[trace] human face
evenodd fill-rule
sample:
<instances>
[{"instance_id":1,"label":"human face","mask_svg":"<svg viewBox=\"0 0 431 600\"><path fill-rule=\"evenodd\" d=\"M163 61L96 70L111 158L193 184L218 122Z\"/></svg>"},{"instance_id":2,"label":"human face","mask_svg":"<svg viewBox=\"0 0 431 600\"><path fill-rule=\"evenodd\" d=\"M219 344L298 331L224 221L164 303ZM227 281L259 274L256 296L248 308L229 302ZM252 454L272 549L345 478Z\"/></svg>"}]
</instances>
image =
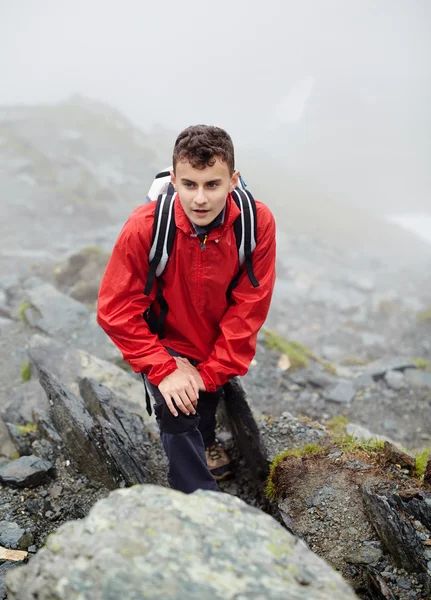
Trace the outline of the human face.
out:
<instances>
[{"instance_id":1,"label":"human face","mask_svg":"<svg viewBox=\"0 0 431 600\"><path fill-rule=\"evenodd\" d=\"M171 172L171 180L179 196L182 207L188 218L197 225L205 226L212 222L221 212L225 205L228 194L233 191L238 182L239 173L235 172L231 177L227 164L221 160L217 158L213 166L207 166L203 169L194 168L187 160L177 161L175 173Z\"/></svg>"}]
</instances>

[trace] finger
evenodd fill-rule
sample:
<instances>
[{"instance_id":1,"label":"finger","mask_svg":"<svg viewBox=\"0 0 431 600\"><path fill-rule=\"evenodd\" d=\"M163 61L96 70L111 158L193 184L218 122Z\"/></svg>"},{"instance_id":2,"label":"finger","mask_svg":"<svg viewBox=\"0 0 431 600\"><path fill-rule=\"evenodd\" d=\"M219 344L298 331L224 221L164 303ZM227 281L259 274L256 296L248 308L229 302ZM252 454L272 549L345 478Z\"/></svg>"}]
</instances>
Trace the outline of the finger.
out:
<instances>
[{"instance_id":1,"label":"finger","mask_svg":"<svg viewBox=\"0 0 431 600\"><path fill-rule=\"evenodd\" d=\"M195 409L185 389L179 393L179 395L183 404L189 412L190 413L195 414Z\"/></svg>"},{"instance_id":2,"label":"finger","mask_svg":"<svg viewBox=\"0 0 431 600\"><path fill-rule=\"evenodd\" d=\"M177 408L183 413L187 415L191 414L190 413L190 410L186 408L184 404L182 399L179 394L172 394L172 398L174 401Z\"/></svg>"},{"instance_id":3,"label":"finger","mask_svg":"<svg viewBox=\"0 0 431 600\"><path fill-rule=\"evenodd\" d=\"M199 395L199 387L195 377L191 376L190 377L190 386L193 392L192 396L189 392L189 390L187 387L187 392L194 405L195 406L196 406L198 401Z\"/></svg>"},{"instance_id":4,"label":"finger","mask_svg":"<svg viewBox=\"0 0 431 600\"><path fill-rule=\"evenodd\" d=\"M178 415L178 413L175 407L172 402L170 395L166 394L162 394L168 408L173 415L173 416L177 417Z\"/></svg>"}]
</instances>

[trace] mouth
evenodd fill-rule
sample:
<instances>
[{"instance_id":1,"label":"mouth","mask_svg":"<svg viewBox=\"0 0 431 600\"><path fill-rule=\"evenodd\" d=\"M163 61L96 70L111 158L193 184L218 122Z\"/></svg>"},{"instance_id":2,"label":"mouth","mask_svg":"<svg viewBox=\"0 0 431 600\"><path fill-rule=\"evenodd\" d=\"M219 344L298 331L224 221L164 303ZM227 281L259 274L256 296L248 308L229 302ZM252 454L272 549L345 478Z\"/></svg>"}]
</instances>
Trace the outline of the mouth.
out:
<instances>
[{"instance_id":1,"label":"mouth","mask_svg":"<svg viewBox=\"0 0 431 600\"><path fill-rule=\"evenodd\" d=\"M211 211L207 210L199 209L195 209L192 211L196 214L200 215L204 215L208 213L209 212Z\"/></svg>"}]
</instances>

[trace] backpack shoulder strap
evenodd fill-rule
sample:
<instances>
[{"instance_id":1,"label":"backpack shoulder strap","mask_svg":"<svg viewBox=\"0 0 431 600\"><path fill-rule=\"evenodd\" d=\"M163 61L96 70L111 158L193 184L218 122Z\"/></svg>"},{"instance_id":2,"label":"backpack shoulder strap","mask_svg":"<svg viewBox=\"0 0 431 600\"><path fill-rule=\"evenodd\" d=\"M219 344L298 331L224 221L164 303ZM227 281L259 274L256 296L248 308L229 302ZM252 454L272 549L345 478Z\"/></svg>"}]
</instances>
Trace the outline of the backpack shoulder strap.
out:
<instances>
[{"instance_id":1,"label":"backpack shoulder strap","mask_svg":"<svg viewBox=\"0 0 431 600\"><path fill-rule=\"evenodd\" d=\"M234 223L234 228L239 258L239 262L240 266L245 265L250 281L254 287L258 287L259 283L256 278L253 270L252 259L252 254L257 244L257 224L256 207L254 199L251 193L247 190L238 187L233 191L232 196L241 213Z\"/></svg>"},{"instance_id":2,"label":"backpack shoulder strap","mask_svg":"<svg viewBox=\"0 0 431 600\"><path fill-rule=\"evenodd\" d=\"M158 198L155 211L152 239L152 243L149 255L149 261L150 265L148 277L144 291L145 296L150 294L156 277L160 277L165 269L174 241L176 229L174 211L175 190L170 183L166 194L161 194Z\"/></svg>"}]
</instances>

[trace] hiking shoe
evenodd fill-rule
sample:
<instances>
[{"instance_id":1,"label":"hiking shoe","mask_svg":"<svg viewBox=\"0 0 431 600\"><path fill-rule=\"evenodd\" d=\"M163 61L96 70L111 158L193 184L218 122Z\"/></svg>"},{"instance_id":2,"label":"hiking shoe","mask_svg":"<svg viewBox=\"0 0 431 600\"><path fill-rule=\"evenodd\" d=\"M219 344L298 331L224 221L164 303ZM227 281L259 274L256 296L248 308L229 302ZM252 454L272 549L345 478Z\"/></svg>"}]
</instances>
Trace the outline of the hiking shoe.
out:
<instances>
[{"instance_id":1,"label":"hiking shoe","mask_svg":"<svg viewBox=\"0 0 431 600\"><path fill-rule=\"evenodd\" d=\"M219 442L216 442L205 450L208 468L213 476L218 481L228 478L232 475L232 465L231 460Z\"/></svg>"}]
</instances>

